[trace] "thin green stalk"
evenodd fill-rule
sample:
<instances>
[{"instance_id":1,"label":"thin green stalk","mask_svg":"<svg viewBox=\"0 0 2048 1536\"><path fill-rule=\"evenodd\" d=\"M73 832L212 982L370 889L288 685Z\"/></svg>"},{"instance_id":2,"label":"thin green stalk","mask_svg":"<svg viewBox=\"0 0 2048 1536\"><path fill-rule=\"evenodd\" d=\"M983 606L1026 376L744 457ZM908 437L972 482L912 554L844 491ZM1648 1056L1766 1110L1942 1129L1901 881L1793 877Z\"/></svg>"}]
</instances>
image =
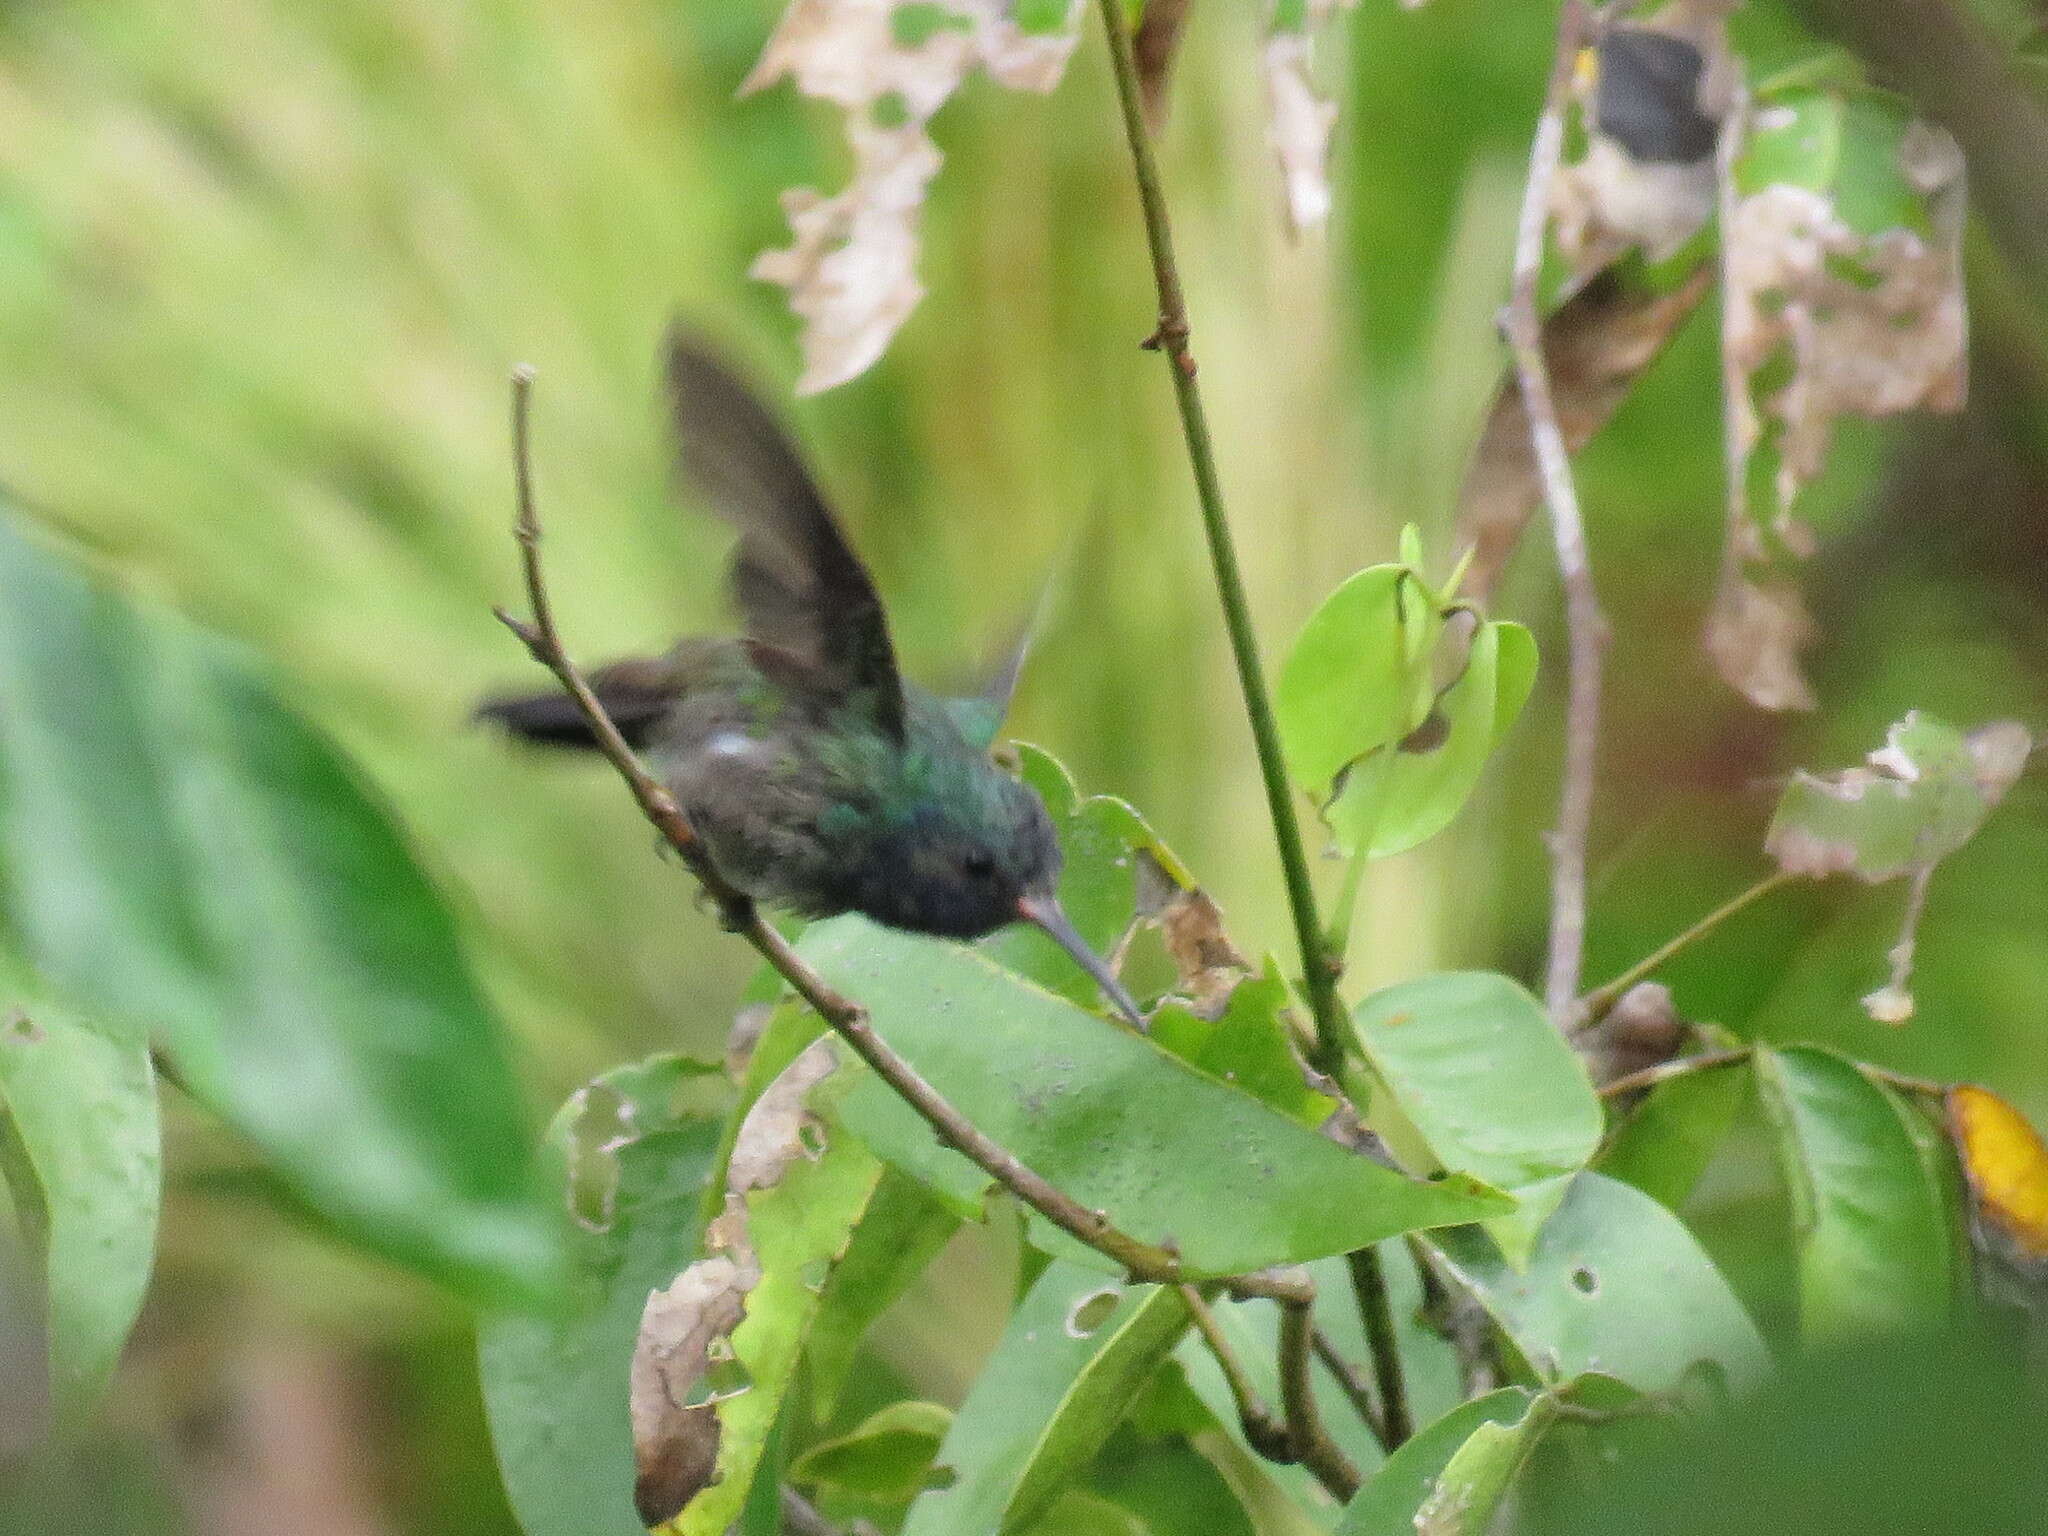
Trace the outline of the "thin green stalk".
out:
<instances>
[{"instance_id":1,"label":"thin green stalk","mask_svg":"<svg viewBox=\"0 0 2048 1536\"><path fill-rule=\"evenodd\" d=\"M1122 0L1100 0L1126 133L1130 145L1160 306L1158 329L1146 345L1168 359L1214 573L1280 855L1317 1041L1315 1065L1334 1076L1345 1052L1346 1023L1337 985L1339 966L1324 943L1307 858L1224 501L1192 352L1186 305L1172 245L1167 208L1145 118L1130 36L1125 26Z\"/></svg>"},{"instance_id":2,"label":"thin green stalk","mask_svg":"<svg viewBox=\"0 0 2048 1536\"><path fill-rule=\"evenodd\" d=\"M1780 869L1726 902L1607 983L1584 994L1579 1012L1585 1028L1601 1020L1631 988L1653 975L1668 962L1758 900L1799 877Z\"/></svg>"}]
</instances>

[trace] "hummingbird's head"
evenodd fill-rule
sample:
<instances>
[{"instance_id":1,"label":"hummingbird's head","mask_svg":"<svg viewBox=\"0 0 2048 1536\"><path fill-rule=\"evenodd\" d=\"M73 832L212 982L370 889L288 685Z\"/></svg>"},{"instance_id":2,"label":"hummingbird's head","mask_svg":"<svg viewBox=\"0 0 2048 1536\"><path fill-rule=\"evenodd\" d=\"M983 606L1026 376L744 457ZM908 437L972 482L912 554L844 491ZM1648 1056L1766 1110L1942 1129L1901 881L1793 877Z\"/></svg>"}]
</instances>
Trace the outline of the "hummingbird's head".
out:
<instances>
[{"instance_id":1,"label":"hummingbird's head","mask_svg":"<svg viewBox=\"0 0 2048 1536\"><path fill-rule=\"evenodd\" d=\"M1049 935L1095 980L1112 1003L1140 1030L1146 1026L1142 1015L1107 963L1090 948L1067 918L1056 896L1063 856L1052 822L1037 791L992 767L961 793L931 798L916 808L892 843L894 856L877 862L888 873L863 892L860 910L889 926L961 939L976 939L1019 920L1030 923Z\"/></svg>"}]
</instances>

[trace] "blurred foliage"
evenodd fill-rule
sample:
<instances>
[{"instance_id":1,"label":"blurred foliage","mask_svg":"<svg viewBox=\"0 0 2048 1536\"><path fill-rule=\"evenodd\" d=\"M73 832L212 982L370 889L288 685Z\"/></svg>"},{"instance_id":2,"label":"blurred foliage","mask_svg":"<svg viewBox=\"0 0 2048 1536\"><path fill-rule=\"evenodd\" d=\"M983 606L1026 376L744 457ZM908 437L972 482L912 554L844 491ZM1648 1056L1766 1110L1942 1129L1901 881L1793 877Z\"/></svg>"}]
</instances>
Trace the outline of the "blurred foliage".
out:
<instances>
[{"instance_id":1,"label":"blurred foliage","mask_svg":"<svg viewBox=\"0 0 2048 1536\"><path fill-rule=\"evenodd\" d=\"M460 8L421 0L105 0L88 7L15 0L0 19L0 485L125 582L267 657L288 701L346 746L454 903L463 949L516 1036L536 1107L603 1068L661 1047L715 1055L749 970L602 772L512 754L467 724L477 694L531 671L488 612L513 590L504 376L516 360L539 368L538 448L555 584L574 647L589 660L723 623L714 525L673 510L654 409L656 337L680 310L792 377L791 323L745 265L783 234L776 193L836 176L829 120L784 91L734 100L777 8L770 0L493 0ZM1197 869L1252 954L1282 943L1285 917L1248 743L1229 680L1164 382L1135 347L1154 311L1097 41L1049 102L972 87L934 125L947 161L926 216L926 300L876 372L799 412L889 603L908 671L937 685L974 678L1052 570L1061 573L1011 728L1055 746L1083 784L1128 797ZM1722 539L1714 315L1699 314L1579 461L1597 568L1613 626L1587 974L1612 975L1763 871L1762 830L1791 767L1851 761L1911 706L1963 721L2048 718L2048 371L2028 295L1981 237L1969 246L1976 307L1972 404L1958 419L1846 428L1804 508L1824 540L1809 582L1820 624L1813 717L1762 717L1718 684L1697 649ZM1218 448L1269 658L1344 575L1389 556L1405 522L1442 550L1462 466L1499 376L1493 325L1552 24L1548 7L1442 0L1414 13L1374 0L1352 15L1331 237L1289 241L1264 143L1253 7L1199 7L1163 147ZM105 1497L136 1521L171 1486L202 1511L224 1480L278 1475L275 1431L339 1423L315 1460L379 1530L483 1536L512 1529L486 1449L464 1321L441 1293L331 1242L214 1124L173 1099L166 1128L173 1181L154 1292L110 1412ZM2048 1106L2039 1006L2048 975L2048 792L2036 773L1943 871L1922 926L1913 1025L1887 1031L1857 1006L1882 977L1902 892L1841 882L1779 893L1669 969L1680 1009L1764 1040L1819 1040L1907 1072L1985 1080L2040 1118ZM1350 981L1356 993L1455 963L1527 973L1539 953L1562 678L1547 667L1524 719L1453 833L1369 872ZM1017 1238L1005 1225L971 1232L882 1324L834 1422L850 1428L902 1388L955 1404L999 1329ZM1798 1305L1768 1132L1752 1108L1684 1211L1770 1337L1786 1337ZM1553 635L1552 582L1534 536L1496 609ZM1803 46L1780 7L1754 4L1741 21L1758 68Z\"/></svg>"}]
</instances>

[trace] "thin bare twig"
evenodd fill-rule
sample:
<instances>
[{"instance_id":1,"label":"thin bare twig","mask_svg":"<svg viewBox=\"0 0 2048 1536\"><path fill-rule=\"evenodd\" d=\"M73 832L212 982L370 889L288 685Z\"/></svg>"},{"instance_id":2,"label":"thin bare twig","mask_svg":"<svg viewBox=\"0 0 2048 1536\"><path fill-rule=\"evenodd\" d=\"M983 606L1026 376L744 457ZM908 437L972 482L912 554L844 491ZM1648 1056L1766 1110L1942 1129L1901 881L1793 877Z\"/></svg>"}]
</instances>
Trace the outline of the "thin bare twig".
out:
<instances>
[{"instance_id":1,"label":"thin bare twig","mask_svg":"<svg viewBox=\"0 0 2048 1536\"><path fill-rule=\"evenodd\" d=\"M1347 1254L1347 1263L1361 1320L1372 1355L1380 1412L1379 1434L1385 1449L1391 1453L1409 1438L1414 1429L1407 1399L1404 1371L1383 1263L1377 1247L1364 1247Z\"/></svg>"},{"instance_id":2,"label":"thin bare twig","mask_svg":"<svg viewBox=\"0 0 2048 1536\"><path fill-rule=\"evenodd\" d=\"M1410 1234L1406 1239L1422 1285L1421 1316L1451 1347L1459 1368L1462 1397L1471 1400L1499 1386L1502 1378L1494 1340L1494 1323L1482 1304L1468 1291L1449 1282L1437 1266L1433 1254L1419 1235Z\"/></svg>"},{"instance_id":3,"label":"thin bare twig","mask_svg":"<svg viewBox=\"0 0 2048 1536\"><path fill-rule=\"evenodd\" d=\"M1289 1443L1295 1459L1321 1483L1341 1505L1357 1494L1362 1480L1357 1467L1329 1435L1315 1394L1311 1372L1313 1332L1312 1306L1300 1303L1282 1303L1281 1308L1278 1359L1281 1399Z\"/></svg>"},{"instance_id":4,"label":"thin bare twig","mask_svg":"<svg viewBox=\"0 0 2048 1536\"><path fill-rule=\"evenodd\" d=\"M1164 193L1145 120L1142 94L1122 0L1099 0L1131 154L1159 301L1158 325L1146 345L1168 361L1213 570L1279 852L1316 1036L1313 1065L1334 1078L1347 1048L1348 1027L1337 985L1339 962L1326 945L1317 912L1310 870L1225 504L1190 343L1190 324L1174 252Z\"/></svg>"},{"instance_id":5,"label":"thin bare twig","mask_svg":"<svg viewBox=\"0 0 2048 1536\"><path fill-rule=\"evenodd\" d=\"M1654 975L1670 961L1760 899L1799 878L1781 869L1772 873L1712 911L1611 980L1584 994L1579 1011L1581 1029L1596 1023L1609 1012L1632 987Z\"/></svg>"},{"instance_id":6,"label":"thin bare twig","mask_svg":"<svg viewBox=\"0 0 2048 1536\"><path fill-rule=\"evenodd\" d=\"M1746 1048L1702 1052L1672 1059L1614 1079L1598 1088L1599 1095L1604 1098L1614 1098L1652 1087L1667 1081L1699 1072L1742 1063L1750 1058L1751 1052Z\"/></svg>"},{"instance_id":7,"label":"thin bare twig","mask_svg":"<svg viewBox=\"0 0 2048 1536\"><path fill-rule=\"evenodd\" d=\"M877 1536L875 1528L866 1520L857 1520L846 1527L843 1533L798 1491L785 1485L778 1491L783 1528L791 1536Z\"/></svg>"},{"instance_id":8,"label":"thin bare twig","mask_svg":"<svg viewBox=\"0 0 2048 1536\"><path fill-rule=\"evenodd\" d=\"M718 872L678 803L638 759L568 654L555 622L540 554L542 531L532 477L529 420L533 374L523 366L513 374L513 431L518 508L515 535L520 548L531 619L525 622L500 609L498 616L575 699L602 752L626 782L640 808L718 904L726 926L746 940L813 1007L840 1038L930 1125L942 1143L962 1153L1047 1220L1123 1267L1138 1282L1173 1284L1181 1280L1179 1259L1171 1250L1141 1241L1112 1226L1106 1213L1087 1209L1049 1183L972 1124L874 1031L863 1008L831 988L760 914L751 899ZM1313 1282L1294 1271L1271 1271L1231 1278L1223 1283L1235 1295L1302 1303L1313 1298Z\"/></svg>"},{"instance_id":9,"label":"thin bare twig","mask_svg":"<svg viewBox=\"0 0 2048 1536\"><path fill-rule=\"evenodd\" d=\"M1558 823L1550 838L1553 872L1545 998L1553 1023L1562 1030L1571 1027L1577 1002L1586 925L1586 865L1598 739L1602 659L1607 637L1568 453L1557 418L1541 342L1539 288L1552 185L1561 155L1570 85L1579 51L1588 38L1590 13L1585 0L1564 0L1543 110L1535 132L1517 234L1511 297L1502 317L1552 525L1566 608L1569 665L1565 760Z\"/></svg>"},{"instance_id":10,"label":"thin bare twig","mask_svg":"<svg viewBox=\"0 0 2048 1536\"><path fill-rule=\"evenodd\" d=\"M1233 1402L1245 1440L1258 1455L1275 1462L1288 1463L1295 1459L1286 1425L1264 1404L1200 1289L1184 1283L1177 1288L1195 1326L1220 1369Z\"/></svg>"},{"instance_id":11,"label":"thin bare twig","mask_svg":"<svg viewBox=\"0 0 2048 1536\"><path fill-rule=\"evenodd\" d=\"M1315 1357L1324 1367L1354 1410L1385 1449L1386 1443L1383 1419L1364 1371L1347 1359L1323 1331L1317 1327L1311 1335Z\"/></svg>"}]
</instances>

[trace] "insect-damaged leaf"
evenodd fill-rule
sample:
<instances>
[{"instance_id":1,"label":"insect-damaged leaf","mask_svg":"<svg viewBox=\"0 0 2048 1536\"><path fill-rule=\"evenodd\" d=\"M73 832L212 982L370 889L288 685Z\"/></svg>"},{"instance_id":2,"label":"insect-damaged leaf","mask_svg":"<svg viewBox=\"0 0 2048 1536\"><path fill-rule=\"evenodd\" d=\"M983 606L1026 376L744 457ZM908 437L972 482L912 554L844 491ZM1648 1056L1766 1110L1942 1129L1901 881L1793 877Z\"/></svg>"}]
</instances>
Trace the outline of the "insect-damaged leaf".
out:
<instances>
[{"instance_id":1,"label":"insect-damaged leaf","mask_svg":"<svg viewBox=\"0 0 2048 1536\"><path fill-rule=\"evenodd\" d=\"M784 1069L748 1110L728 1160L724 1208L706 1231L704 1255L647 1298L632 1362L630 1395L636 1468L633 1499L644 1524L681 1536L722 1536L744 1505L786 1394L823 1283L874 1192L881 1166L858 1141L829 1127L821 1114L832 1094L844 1091L837 1043L821 1038Z\"/></svg>"},{"instance_id":2,"label":"insect-damaged leaf","mask_svg":"<svg viewBox=\"0 0 2048 1536\"><path fill-rule=\"evenodd\" d=\"M1843 1058L1817 1048L1798 1047L1777 1051L1759 1049L1754 1059L1758 1087L1777 1131L1799 1240L1800 1316L1803 1338L1816 1342L1857 1334L1934 1328L1943 1320L1950 1302L1952 1224L1944 1191L1920 1156L1905 1118L1915 1112Z\"/></svg>"},{"instance_id":3,"label":"insect-damaged leaf","mask_svg":"<svg viewBox=\"0 0 2048 1536\"><path fill-rule=\"evenodd\" d=\"M758 257L752 274L790 289L790 305L804 321L801 393L813 393L846 382L872 366L924 293L917 275L919 225L925 194L943 158L927 133L929 121L977 67L1008 88L1047 92L1057 85L1075 45L1079 0L1042 0L1014 8L1003 0L792 0L741 93L793 78L802 94L842 107L855 164L854 180L835 197L802 187L783 194L793 245Z\"/></svg>"},{"instance_id":4,"label":"insect-damaged leaf","mask_svg":"<svg viewBox=\"0 0 2048 1536\"><path fill-rule=\"evenodd\" d=\"M1410 1180L1327 1140L1248 1095L1204 1075L1144 1038L1120 1029L998 968L973 950L844 918L812 925L798 949L831 983L868 1006L876 1030L977 1127L1067 1194L1141 1240L1175 1243L1191 1279L1326 1256L1414 1228L1505 1214L1507 1199L1460 1175L1433 1184ZM973 1199L989 1182L979 1169L938 1146L928 1128L878 1080L865 1079L851 1090L839 1113L877 1153L959 1199Z\"/></svg>"},{"instance_id":5,"label":"insect-damaged leaf","mask_svg":"<svg viewBox=\"0 0 2048 1536\"><path fill-rule=\"evenodd\" d=\"M479 1364L485 1404L507 1494L527 1536L634 1536L642 1530L631 1501L634 1467L629 1404L630 1367L639 1321L649 1292L666 1284L701 1251L703 1189L717 1167L727 1089L715 1068L674 1056L660 1056L609 1071L573 1094L554 1119L546 1142L558 1171L571 1232L569 1304L562 1311L487 1316L479 1328Z\"/></svg>"},{"instance_id":6,"label":"insect-damaged leaf","mask_svg":"<svg viewBox=\"0 0 2048 1536\"><path fill-rule=\"evenodd\" d=\"M0 1229L5 1229L7 1205L40 1273L25 1279L42 1304L41 1332L47 1344L47 1398L59 1433L75 1433L89 1419L110 1379L143 1297L152 1265L161 1193L161 1152L156 1088L146 1042L139 1028L102 1027L50 1006L0 982L0 1151ZM44 1395L16 1382L6 1390L17 1406ZM12 1258L0 1247L0 1265Z\"/></svg>"},{"instance_id":7,"label":"insect-damaged leaf","mask_svg":"<svg viewBox=\"0 0 2048 1536\"><path fill-rule=\"evenodd\" d=\"M1661 1205L1634 1189L1590 1172L1575 1177L1565 1200L1539 1235L1526 1272L1510 1270L1489 1238L1473 1227L1455 1229L1423 1238L1459 1284L1467 1286L1545 1380L1559 1380L1587 1372L1609 1373L1642 1392L1667 1391L1704 1364L1737 1390L1761 1380L1770 1363L1762 1339L1739 1300L1686 1227Z\"/></svg>"},{"instance_id":8,"label":"insect-damaged leaf","mask_svg":"<svg viewBox=\"0 0 2048 1536\"><path fill-rule=\"evenodd\" d=\"M1706 631L1706 649L1726 680L1762 708L1810 708L1814 701L1796 660L1812 629L1787 566L1812 550L1812 535L1791 517L1795 495L1822 467L1835 418L1846 413L1876 416L1916 409L1956 410L1964 400L1966 331L1961 252L1964 207L1962 159L1950 135L1914 118L1900 99L1873 90L1800 88L1768 95L1753 110L1740 159L1724 169L1724 360L1731 482L1728 544L1722 582ZM1748 511L1750 463L1760 447L1775 455L1775 514L1767 528Z\"/></svg>"},{"instance_id":9,"label":"insect-damaged leaf","mask_svg":"<svg viewBox=\"0 0 2048 1536\"><path fill-rule=\"evenodd\" d=\"M1766 850L1790 873L1816 877L1848 872L1874 883L1908 875L1914 883L1901 936L1891 952L1892 973L1887 986L1864 999L1866 1010L1882 1022L1901 1023L1914 1011L1909 986L1918 920L1928 880L1938 862L1967 843L2023 771L2034 746L2030 733L2015 721L1994 722L1966 735L1934 717L1913 710L1889 730L1885 747L1869 754L1866 764L1823 777L1796 771L1764 839Z\"/></svg>"}]
</instances>

